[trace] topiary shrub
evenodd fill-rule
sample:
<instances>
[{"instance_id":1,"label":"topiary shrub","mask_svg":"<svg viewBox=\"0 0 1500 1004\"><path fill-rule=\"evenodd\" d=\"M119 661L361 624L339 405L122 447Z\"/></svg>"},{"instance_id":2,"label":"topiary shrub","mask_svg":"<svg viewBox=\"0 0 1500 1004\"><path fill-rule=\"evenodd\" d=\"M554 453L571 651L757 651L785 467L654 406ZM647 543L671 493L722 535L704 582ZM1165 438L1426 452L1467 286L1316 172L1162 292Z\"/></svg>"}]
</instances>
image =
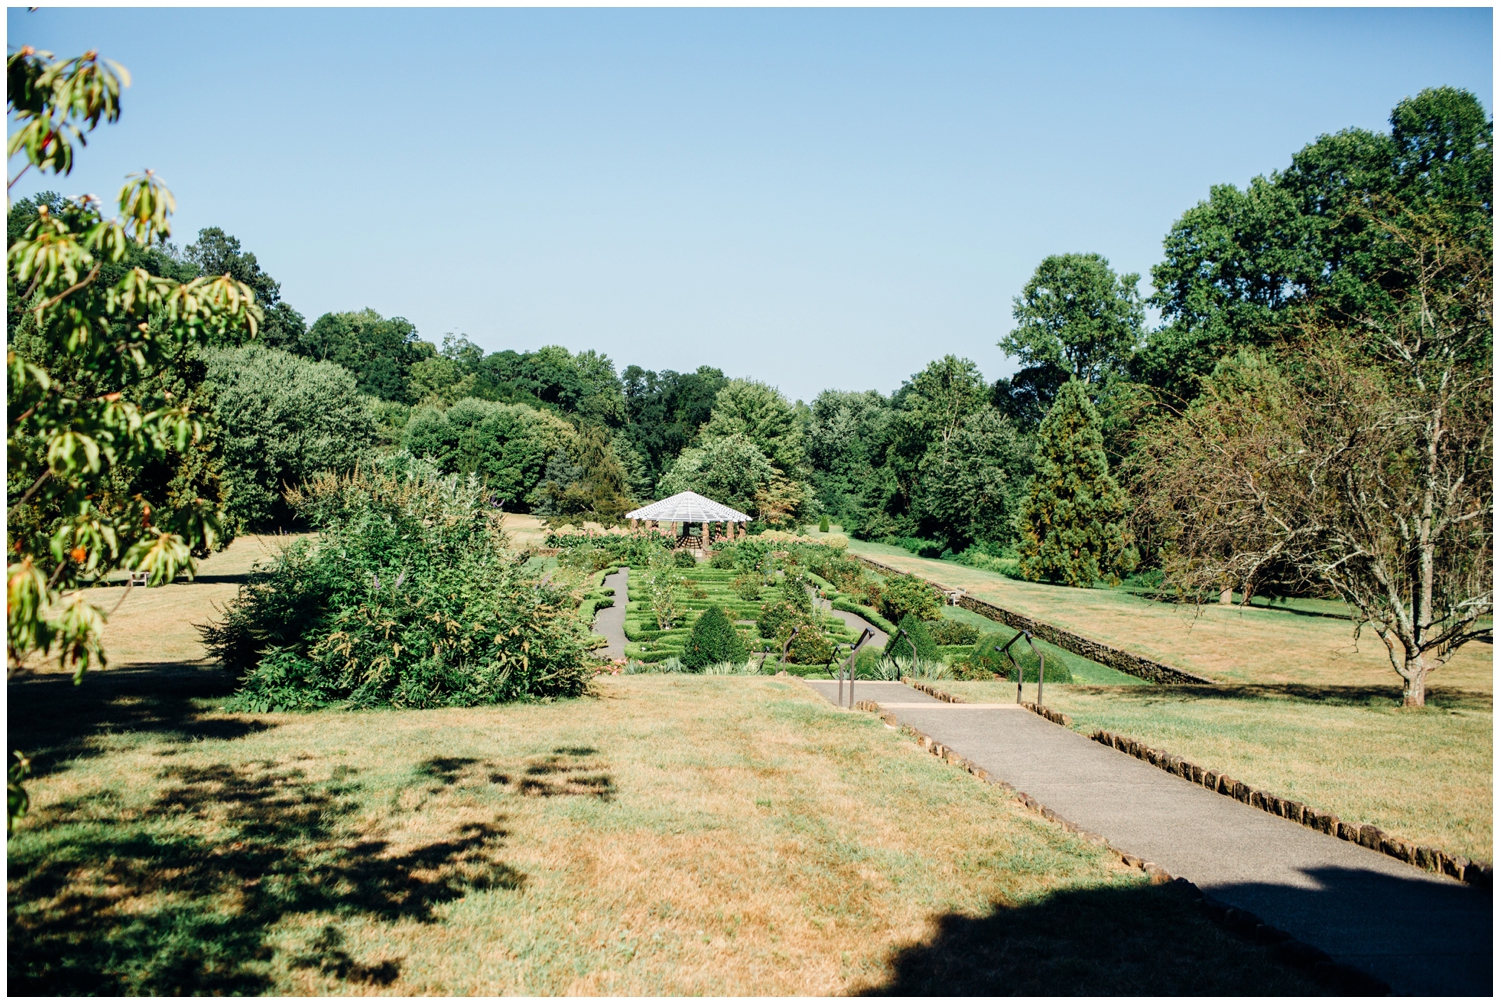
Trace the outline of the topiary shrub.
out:
<instances>
[{"instance_id":1,"label":"topiary shrub","mask_svg":"<svg viewBox=\"0 0 1500 1004\"><path fill-rule=\"evenodd\" d=\"M908 615L913 615L919 620L931 620L939 614L941 605L937 595L928 583L912 575L900 574L891 576L882 584L875 605L885 617L893 622L900 622Z\"/></svg>"},{"instance_id":2,"label":"topiary shrub","mask_svg":"<svg viewBox=\"0 0 1500 1004\"><path fill-rule=\"evenodd\" d=\"M830 522L827 515L823 515L820 519L819 524L819 528L820 532L826 533L830 531Z\"/></svg>"},{"instance_id":3,"label":"topiary shrub","mask_svg":"<svg viewBox=\"0 0 1500 1004\"><path fill-rule=\"evenodd\" d=\"M983 635L976 643L972 652L964 661L970 667L971 679L984 679L997 678L1014 681L1015 668L1009 659L996 650L1011 640L1014 632L994 632ZM1011 646L1010 650L1022 668L1024 682L1037 682L1039 660L1025 640L1021 639ZM1073 678L1066 661L1054 652L1047 656L1046 669L1046 682L1071 683Z\"/></svg>"},{"instance_id":4,"label":"topiary shrub","mask_svg":"<svg viewBox=\"0 0 1500 1004\"><path fill-rule=\"evenodd\" d=\"M884 650L887 656L909 661L913 655L911 642L915 644L917 658L930 661L939 661L940 655L937 645L924 623L915 616L909 613L900 620L897 633L891 635ZM900 634L904 629L906 636Z\"/></svg>"},{"instance_id":5,"label":"topiary shrub","mask_svg":"<svg viewBox=\"0 0 1500 1004\"><path fill-rule=\"evenodd\" d=\"M940 646L972 645L978 641L980 631L974 625L948 618L941 617L926 624L936 644Z\"/></svg>"},{"instance_id":6,"label":"topiary shrub","mask_svg":"<svg viewBox=\"0 0 1500 1004\"><path fill-rule=\"evenodd\" d=\"M722 609L717 606L710 606L697 618L681 659L689 669L700 671L708 666L724 662L741 663L748 657L747 648L742 638Z\"/></svg>"},{"instance_id":7,"label":"topiary shrub","mask_svg":"<svg viewBox=\"0 0 1500 1004\"><path fill-rule=\"evenodd\" d=\"M227 706L234 710L262 712L328 706L417 708L487 704L527 697L576 696L588 687L587 632L574 616L575 601L565 591L528 574L504 552L506 540L487 495L475 477L442 476L433 464L397 453L342 476L326 475L287 495L289 503L319 531L316 543L303 539L280 553L270 568L254 571L220 622L202 631L209 651L240 678L240 688Z\"/></svg>"},{"instance_id":8,"label":"topiary shrub","mask_svg":"<svg viewBox=\"0 0 1500 1004\"><path fill-rule=\"evenodd\" d=\"M673 562L675 567L687 569L696 568L697 561L694 555L688 550L677 550L673 552Z\"/></svg>"}]
</instances>

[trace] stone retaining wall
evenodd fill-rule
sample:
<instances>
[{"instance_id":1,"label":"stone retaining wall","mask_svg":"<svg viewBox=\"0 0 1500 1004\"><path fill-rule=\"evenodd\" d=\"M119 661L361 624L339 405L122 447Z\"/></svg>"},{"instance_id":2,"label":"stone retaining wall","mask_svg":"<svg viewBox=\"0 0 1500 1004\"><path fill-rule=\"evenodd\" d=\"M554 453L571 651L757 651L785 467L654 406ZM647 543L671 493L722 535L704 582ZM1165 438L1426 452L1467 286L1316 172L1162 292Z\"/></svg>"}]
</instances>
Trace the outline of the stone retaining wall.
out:
<instances>
[{"instance_id":1,"label":"stone retaining wall","mask_svg":"<svg viewBox=\"0 0 1500 1004\"><path fill-rule=\"evenodd\" d=\"M1025 631L1064 650L1125 673L1155 682L1168 683L1213 684L1210 680L1084 637L1069 631L965 594L957 596L956 604L1019 631ZM901 570L861 556L855 559L875 570L890 574L909 574ZM961 592L924 579L946 601Z\"/></svg>"}]
</instances>

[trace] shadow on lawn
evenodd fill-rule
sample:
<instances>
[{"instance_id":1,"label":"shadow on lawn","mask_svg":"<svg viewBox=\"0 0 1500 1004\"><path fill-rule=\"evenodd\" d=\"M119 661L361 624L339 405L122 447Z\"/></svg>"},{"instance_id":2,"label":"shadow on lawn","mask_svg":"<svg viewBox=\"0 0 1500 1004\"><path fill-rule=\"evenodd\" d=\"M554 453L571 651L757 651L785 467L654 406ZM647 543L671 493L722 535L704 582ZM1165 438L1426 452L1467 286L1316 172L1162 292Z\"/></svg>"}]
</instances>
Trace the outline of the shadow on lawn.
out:
<instances>
[{"instance_id":1,"label":"shadow on lawn","mask_svg":"<svg viewBox=\"0 0 1500 1004\"><path fill-rule=\"evenodd\" d=\"M436 907L480 888L521 889L526 877L495 856L507 836L502 819L464 824L446 839L412 847L369 838L350 827L362 813L347 770L330 782L310 782L299 769L271 764L167 767L162 774L171 782L145 810L119 818L97 799L82 798L49 809L40 831L10 845L9 992L13 994L124 994L257 993L271 989L272 935L281 923L308 913L430 922ZM400 975L401 959L358 961L346 950L341 929L330 923L289 964L362 985L388 985ZM153 823L186 818L192 823L166 833Z\"/></svg>"},{"instance_id":2,"label":"shadow on lawn","mask_svg":"<svg viewBox=\"0 0 1500 1004\"><path fill-rule=\"evenodd\" d=\"M235 679L223 670L192 663L161 663L89 672L77 687L68 674L44 673L15 678L7 683L9 748L24 749L32 758L33 777L45 777L64 760L99 755L101 749L88 741L101 733L151 733L168 740L235 739L276 727L268 723L239 717L206 717L204 702L226 698L234 691Z\"/></svg>"},{"instance_id":3,"label":"shadow on lawn","mask_svg":"<svg viewBox=\"0 0 1500 1004\"><path fill-rule=\"evenodd\" d=\"M1026 906L995 905L985 916L942 915L931 938L895 951L889 961L890 978L865 995L1118 995L1377 994L1390 992L1380 981L1394 982L1398 993L1490 995L1492 955L1488 892L1453 883L1340 868L1311 870L1318 889L1249 883L1215 891L1216 899L1245 905L1272 924L1275 917L1294 917L1311 926L1304 939L1346 946L1350 954L1338 962L1262 926L1249 914L1205 907L1194 889L1173 884L1063 892Z\"/></svg>"}]
</instances>

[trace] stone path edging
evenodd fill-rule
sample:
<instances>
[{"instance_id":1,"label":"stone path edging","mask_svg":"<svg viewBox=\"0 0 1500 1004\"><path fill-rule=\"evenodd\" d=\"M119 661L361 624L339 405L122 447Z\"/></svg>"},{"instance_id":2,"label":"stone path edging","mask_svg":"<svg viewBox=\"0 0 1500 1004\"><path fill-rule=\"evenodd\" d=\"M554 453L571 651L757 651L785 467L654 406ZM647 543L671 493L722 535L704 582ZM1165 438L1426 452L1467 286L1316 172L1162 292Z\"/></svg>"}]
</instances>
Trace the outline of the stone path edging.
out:
<instances>
[{"instance_id":1,"label":"stone path edging","mask_svg":"<svg viewBox=\"0 0 1500 1004\"><path fill-rule=\"evenodd\" d=\"M1102 643L963 593L956 601L958 605L1019 631L1026 631L1064 650L1125 673L1155 682L1166 683L1213 684L1210 680ZM961 591L948 588L925 578L859 555L850 555L864 565L886 573L912 575L926 582L948 602L950 596Z\"/></svg>"},{"instance_id":2,"label":"stone path edging","mask_svg":"<svg viewBox=\"0 0 1500 1004\"><path fill-rule=\"evenodd\" d=\"M1152 885L1170 884L1193 896L1195 902L1213 922L1242 939L1269 946L1280 961L1300 969L1340 994L1378 996L1390 995L1393 991L1387 983L1356 968L1333 960L1326 952L1266 923L1253 914L1218 901L1184 878L1174 878L1164 868L1114 847L1104 836L1081 828L1026 794L910 725L900 725L894 713L884 710L877 701L862 700L855 703L854 710L878 714L887 725L913 737L924 750L1011 795L1019 804L1087 842L1104 847L1129 868L1137 868L1147 874ZM967 702L921 682L906 680L907 685L939 700L959 704ZM1059 713L1031 704L1028 711Z\"/></svg>"},{"instance_id":3,"label":"stone path edging","mask_svg":"<svg viewBox=\"0 0 1500 1004\"><path fill-rule=\"evenodd\" d=\"M1151 764L1167 772L1258 809L1382 853L1425 870L1445 875L1470 884L1489 886L1492 882L1492 865L1481 861L1475 861L1389 835L1372 824L1351 823L1302 803L1255 789L1220 772L1207 769L1166 751L1153 748L1137 740L1098 729L1089 738Z\"/></svg>"},{"instance_id":4,"label":"stone path edging","mask_svg":"<svg viewBox=\"0 0 1500 1004\"><path fill-rule=\"evenodd\" d=\"M1303 803L1251 788L1221 772L1209 770L1166 751L1153 748L1137 740L1098 729L1088 736L1095 741L1135 757L1174 775L1271 814L1382 853L1408 864L1474 885L1490 886L1492 882L1492 865L1391 836L1371 824L1349 823L1330 813L1323 813ZM902 683L947 703L966 703L963 699L939 689L923 681L903 677ZM1061 726L1071 728L1072 718L1053 709L1027 702L1021 702L1022 707Z\"/></svg>"}]
</instances>

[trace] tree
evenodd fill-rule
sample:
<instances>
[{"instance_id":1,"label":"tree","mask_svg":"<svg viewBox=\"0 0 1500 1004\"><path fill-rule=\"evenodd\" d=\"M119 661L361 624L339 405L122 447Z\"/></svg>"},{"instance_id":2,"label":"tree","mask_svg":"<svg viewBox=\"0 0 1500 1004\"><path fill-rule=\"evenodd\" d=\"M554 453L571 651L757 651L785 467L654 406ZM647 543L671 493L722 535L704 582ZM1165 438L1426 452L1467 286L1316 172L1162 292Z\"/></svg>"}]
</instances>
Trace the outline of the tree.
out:
<instances>
[{"instance_id":1,"label":"tree","mask_svg":"<svg viewBox=\"0 0 1500 1004\"><path fill-rule=\"evenodd\" d=\"M703 439L742 435L757 447L784 476L795 480L804 478L806 461L803 417L777 389L754 380L736 379L729 382L717 393L709 420L700 432Z\"/></svg>"},{"instance_id":2,"label":"tree","mask_svg":"<svg viewBox=\"0 0 1500 1004\"><path fill-rule=\"evenodd\" d=\"M1092 389L1111 375L1123 372L1143 335L1144 311L1137 289L1139 276L1132 273L1118 277L1104 257L1097 254L1064 254L1045 257L1012 305L1017 326L999 342L1001 349L1028 367L1043 367L1068 373ZM1034 386L1045 386L1045 381L1035 381Z\"/></svg>"},{"instance_id":3,"label":"tree","mask_svg":"<svg viewBox=\"0 0 1500 1004\"><path fill-rule=\"evenodd\" d=\"M708 438L701 446L686 449L660 481L657 489L663 496L691 490L775 525L785 521L792 516L804 514L813 504L813 500L802 494L798 486L782 477L756 445L741 433Z\"/></svg>"},{"instance_id":4,"label":"tree","mask_svg":"<svg viewBox=\"0 0 1500 1004\"><path fill-rule=\"evenodd\" d=\"M684 449L696 444L700 427L709 420L716 395L729 382L719 369L701 365L694 373L679 374L669 369L656 373L631 364L622 372L622 383L627 418L626 433L644 462L647 475L653 485ZM649 487L641 497L652 492Z\"/></svg>"},{"instance_id":5,"label":"tree","mask_svg":"<svg viewBox=\"0 0 1500 1004\"><path fill-rule=\"evenodd\" d=\"M405 449L419 457L432 457L445 473L476 474L494 499L511 511L527 512L545 503L548 463L574 446L575 432L569 424L553 414L523 405L464 399L445 410L432 407L418 408L407 423L402 440ZM562 478L555 472L552 481Z\"/></svg>"},{"instance_id":6,"label":"tree","mask_svg":"<svg viewBox=\"0 0 1500 1004\"><path fill-rule=\"evenodd\" d=\"M415 325L400 317L384 318L370 308L359 312L329 313L319 317L299 343L299 353L318 360L336 363L354 374L361 392L386 400L413 403L410 385L410 372L413 365L436 352L430 343L419 342Z\"/></svg>"},{"instance_id":7,"label":"tree","mask_svg":"<svg viewBox=\"0 0 1500 1004\"><path fill-rule=\"evenodd\" d=\"M203 498L112 494L108 486L149 464L166 464L208 437L207 419L185 402L143 403L139 383L198 345L254 333L262 315L249 288L229 277L179 280L132 266L116 279L99 281L106 264L120 265L133 245L144 246L167 238L175 200L150 171L127 180L116 199L121 216L106 220L96 199L81 196L57 214L44 201L7 251L8 304L24 309L34 351L8 350L7 673L16 674L32 657L54 655L80 679L87 667L105 664L101 635L104 614L88 601L84 587L122 566L145 572L153 583L167 582L192 565L192 552L215 543L221 513ZM22 155L27 162L8 187L29 169L67 175L86 132L119 118L119 93L129 75L93 52L64 62L26 45L8 57L9 156ZM21 767L10 770L11 816L25 808Z\"/></svg>"},{"instance_id":8,"label":"tree","mask_svg":"<svg viewBox=\"0 0 1500 1004\"><path fill-rule=\"evenodd\" d=\"M261 269L255 254L241 250L241 242L220 228L213 227L200 229L197 241L185 249L183 259L196 267L198 274L205 276L226 275L250 287L265 315L257 339L264 346L294 351L306 333L306 319L290 305L281 300L279 283Z\"/></svg>"},{"instance_id":9,"label":"tree","mask_svg":"<svg viewBox=\"0 0 1500 1004\"><path fill-rule=\"evenodd\" d=\"M890 635L884 650L885 656L906 661L917 659L935 661L940 658L940 651L925 624L913 614L909 613L901 617L897 632Z\"/></svg>"},{"instance_id":10,"label":"tree","mask_svg":"<svg viewBox=\"0 0 1500 1004\"><path fill-rule=\"evenodd\" d=\"M920 526L929 535L943 542L949 550L960 551L977 542L1005 545L1013 539L1018 505L1031 465L1031 440L1018 434L1012 422L988 406L966 417L942 449L932 449L924 459Z\"/></svg>"},{"instance_id":11,"label":"tree","mask_svg":"<svg viewBox=\"0 0 1500 1004\"><path fill-rule=\"evenodd\" d=\"M1386 203L1386 212L1369 211L1365 223L1389 242L1380 255L1397 267L1383 287L1396 290L1393 307L1347 322L1320 320L1308 324L1280 366L1262 354L1245 351L1216 368L1195 405L1144 434L1134 473L1144 495L1143 513L1166 532L1168 574L1191 591L1233 582L1249 593L1273 568L1334 589L1385 644L1408 706L1425 704L1427 678L1469 640L1490 640L1493 590L1492 232L1486 220Z\"/></svg>"},{"instance_id":12,"label":"tree","mask_svg":"<svg viewBox=\"0 0 1500 1004\"><path fill-rule=\"evenodd\" d=\"M542 488L546 500L537 512L557 519L592 520L608 526L619 523L631 506L624 470L615 453L612 435L601 425L580 421L572 444L557 453L549 465Z\"/></svg>"},{"instance_id":13,"label":"tree","mask_svg":"<svg viewBox=\"0 0 1500 1004\"><path fill-rule=\"evenodd\" d=\"M1082 382L1074 379L1064 385L1038 432L1036 466L1020 512L1022 537L1020 571L1027 579L1060 581L1073 586L1089 587L1101 579L1117 580L1117 575L1132 571L1138 561L1125 526L1126 499L1110 474L1103 448L1098 415Z\"/></svg>"},{"instance_id":14,"label":"tree","mask_svg":"<svg viewBox=\"0 0 1500 1004\"><path fill-rule=\"evenodd\" d=\"M887 398L875 391L847 392L830 390L820 393L812 404L806 439L811 480L824 507L841 518L845 526L862 524L864 501L872 480L872 467L883 458L891 410Z\"/></svg>"},{"instance_id":15,"label":"tree","mask_svg":"<svg viewBox=\"0 0 1500 1004\"><path fill-rule=\"evenodd\" d=\"M347 473L377 444L377 429L366 397L359 394L352 374L335 364L304 359L276 349L251 345L208 352L208 376L214 392L214 406L230 491L225 514L236 523L255 530L289 525L296 517L282 493L324 472Z\"/></svg>"}]
</instances>

